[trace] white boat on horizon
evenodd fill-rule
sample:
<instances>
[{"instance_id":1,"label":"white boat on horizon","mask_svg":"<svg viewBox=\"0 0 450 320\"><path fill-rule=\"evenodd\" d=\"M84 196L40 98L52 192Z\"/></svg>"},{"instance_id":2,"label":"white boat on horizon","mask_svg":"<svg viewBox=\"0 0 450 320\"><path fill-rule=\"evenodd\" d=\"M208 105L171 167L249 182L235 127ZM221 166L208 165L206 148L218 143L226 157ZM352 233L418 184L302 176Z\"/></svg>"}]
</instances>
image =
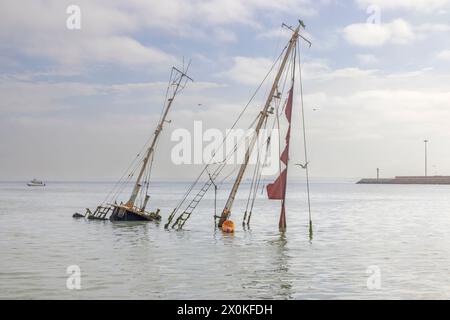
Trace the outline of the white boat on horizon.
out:
<instances>
[{"instance_id":1,"label":"white boat on horizon","mask_svg":"<svg viewBox=\"0 0 450 320\"><path fill-rule=\"evenodd\" d=\"M42 181L35 179L34 179L27 183L27 186L32 187L44 187L45 185L46 184Z\"/></svg>"}]
</instances>

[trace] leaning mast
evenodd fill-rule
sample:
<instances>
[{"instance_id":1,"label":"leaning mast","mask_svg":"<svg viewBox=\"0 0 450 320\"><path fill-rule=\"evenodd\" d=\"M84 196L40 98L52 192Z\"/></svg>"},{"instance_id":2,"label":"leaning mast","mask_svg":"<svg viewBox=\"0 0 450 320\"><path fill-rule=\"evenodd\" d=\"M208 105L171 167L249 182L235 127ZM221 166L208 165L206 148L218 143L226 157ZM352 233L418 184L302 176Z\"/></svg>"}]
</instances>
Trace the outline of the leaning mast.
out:
<instances>
[{"instance_id":1,"label":"leaning mast","mask_svg":"<svg viewBox=\"0 0 450 320\"><path fill-rule=\"evenodd\" d=\"M185 71L181 71L174 67L172 69L161 116L149 147L145 152L141 167L135 167L129 175L126 181L121 178L114 188L102 203L92 212L88 207L84 215L76 213L72 216L76 218L84 217L91 220L129 221L158 221L162 218L159 214L160 210L158 209L154 212L149 212L145 210L150 197L145 191L145 196L141 207L137 207L136 204L138 197L143 196L142 185L148 185L150 178L151 168L157 144L165 123L169 123L167 117L172 106L176 96L184 89L188 81L193 81L186 73L189 68L189 64ZM123 189L118 189L119 184L125 185L139 168L139 172L130 197L127 202L118 204L116 201ZM144 183L142 181L146 175ZM140 158L140 153L137 158Z\"/></svg>"},{"instance_id":2,"label":"leaning mast","mask_svg":"<svg viewBox=\"0 0 450 320\"><path fill-rule=\"evenodd\" d=\"M259 120L255 129L255 133L245 154L244 162L241 166L238 174L220 218L218 226L221 227L224 222L228 219L231 213L232 206L246 170L250 159L251 154L255 145L261 129L264 124L265 119L269 116L269 109L275 96L280 80L290 56L291 56L292 52L296 45L299 36L299 32L301 24L295 29L288 46L287 50L273 84L265 105L259 116Z\"/></svg>"},{"instance_id":3,"label":"leaning mast","mask_svg":"<svg viewBox=\"0 0 450 320\"><path fill-rule=\"evenodd\" d=\"M179 92L182 87L182 82L185 77L190 80L193 81L186 73L181 71L174 67L173 66L173 71L177 72L181 75L175 83L174 82L175 87L172 95L167 101L167 105L160 120L156 129L154 135L152 142L150 146L147 150L143 163L129 200L125 205L126 207L133 208L135 204L136 199L139 193L142 186L141 181L144 175L147 166L149 161L153 155L155 150L156 144L163 129L164 124L167 122L167 116L175 98Z\"/></svg>"}]
</instances>

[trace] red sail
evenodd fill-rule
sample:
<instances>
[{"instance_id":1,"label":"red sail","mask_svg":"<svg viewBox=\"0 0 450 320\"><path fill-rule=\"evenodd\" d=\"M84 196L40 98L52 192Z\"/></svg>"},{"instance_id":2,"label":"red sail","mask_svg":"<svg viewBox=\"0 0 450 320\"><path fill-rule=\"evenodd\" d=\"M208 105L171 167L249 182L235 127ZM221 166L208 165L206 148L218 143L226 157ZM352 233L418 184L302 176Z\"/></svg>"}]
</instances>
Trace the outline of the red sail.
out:
<instances>
[{"instance_id":1,"label":"red sail","mask_svg":"<svg viewBox=\"0 0 450 320\"><path fill-rule=\"evenodd\" d=\"M280 159L286 166L288 165L289 157L289 148L290 136L291 128L289 124L288 134L287 132L286 139L286 146L284 150L281 155Z\"/></svg>"},{"instance_id":2,"label":"red sail","mask_svg":"<svg viewBox=\"0 0 450 320\"><path fill-rule=\"evenodd\" d=\"M267 190L268 196L270 200L282 200L282 205L279 224L280 229L285 230L286 228L285 198L286 197L287 181L287 177L289 157L289 149L291 129L292 112L293 100L293 86L289 92L289 96L286 104L285 113L287 119L289 124L287 133L286 138L286 146L280 157L280 161L285 165L285 169L283 170L281 174L275 182L267 186Z\"/></svg>"},{"instance_id":3,"label":"red sail","mask_svg":"<svg viewBox=\"0 0 450 320\"><path fill-rule=\"evenodd\" d=\"M282 154L280 158L281 161L286 165L288 164L289 156L289 149L287 145L286 147Z\"/></svg>"},{"instance_id":4,"label":"red sail","mask_svg":"<svg viewBox=\"0 0 450 320\"><path fill-rule=\"evenodd\" d=\"M286 191L286 189L287 169L285 169L277 180L272 184L267 185L267 190L268 196L270 200L284 200Z\"/></svg>"}]
</instances>

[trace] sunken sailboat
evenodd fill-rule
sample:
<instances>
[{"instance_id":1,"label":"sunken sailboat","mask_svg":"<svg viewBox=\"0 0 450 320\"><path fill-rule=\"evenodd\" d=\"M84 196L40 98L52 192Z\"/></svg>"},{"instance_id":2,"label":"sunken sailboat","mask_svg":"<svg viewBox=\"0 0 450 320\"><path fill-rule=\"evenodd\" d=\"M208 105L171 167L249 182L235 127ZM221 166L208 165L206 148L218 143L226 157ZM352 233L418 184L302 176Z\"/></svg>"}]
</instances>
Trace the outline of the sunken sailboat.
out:
<instances>
[{"instance_id":1,"label":"sunken sailboat","mask_svg":"<svg viewBox=\"0 0 450 320\"><path fill-rule=\"evenodd\" d=\"M184 72L174 67L173 66L166 94L166 98L160 119L148 146L144 147L145 152L138 155L130 167L134 168L121 179L103 202L92 212L88 207L84 215L76 213L72 216L76 218L84 217L91 220L129 221L157 221L161 220L160 211L159 209L153 212L147 211L147 205L150 198L149 191L149 187L153 163L155 156L156 148L165 124L170 122L167 118L170 110L177 96L185 87L188 81L193 81L187 74L188 66ZM131 194L127 202L118 203L118 198L123 190L131 181L137 172L137 176Z\"/></svg>"},{"instance_id":2,"label":"sunken sailboat","mask_svg":"<svg viewBox=\"0 0 450 320\"><path fill-rule=\"evenodd\" d=\"M276 70L270 89L269 94L251 127L252 135L243 141L246 145L243 162L226 177L232 176L237 171L235 178L223 209L220 215L214 214L216 225L225 232L234 232L234 224L230 219L234 202L242 184L245 174L250 170L250 162L252 154L256 152L256 163L253 170L250 189L246 208L243 220L244 227L249 226L255 201L258 191L264 184L261 178L266 159L262 151L268 150L274 130L278 124L279 129L281 115L284 113L288 121L288 128L286 138L286 147L280 156L279 177L275 182L266 188L270 200L281 200L281 211L279 223L280 230L286 230L286 210L285 206L291 125L295 79L296 70L301 74L300 57L300 39L305 40L311 47L311 42L303 36L301 32L304 28L303 22L299 20L299 25L295 29L284 24L282 25L292 31L292 36L258 89L257 92L272 72ZM225 156L221 161L214 159L206 166L192 186L188 190L184 197L170 215L165 227L167 228L182 229L209 189L213 185L217 193L218 185L223 184L218 181L227 166L227 162L239 149L240 142L238 142L230 153ZM235 123L238 122L256 95L256 92ZM305 163L304 168L308 171L306 148L306 137L305 139ZM266 139L262 134L263 128L270 133ZM302 106L303 128L304 124L303 99ZM308 205L309 203L309 178L308 183ZM312 228L310 213L310 233ZM200 184L199 191L196 187L198 182ZM202 178L207 181L201 185ZM227 141L226 137L222 145Z\"/></svg>"}]
</instances>

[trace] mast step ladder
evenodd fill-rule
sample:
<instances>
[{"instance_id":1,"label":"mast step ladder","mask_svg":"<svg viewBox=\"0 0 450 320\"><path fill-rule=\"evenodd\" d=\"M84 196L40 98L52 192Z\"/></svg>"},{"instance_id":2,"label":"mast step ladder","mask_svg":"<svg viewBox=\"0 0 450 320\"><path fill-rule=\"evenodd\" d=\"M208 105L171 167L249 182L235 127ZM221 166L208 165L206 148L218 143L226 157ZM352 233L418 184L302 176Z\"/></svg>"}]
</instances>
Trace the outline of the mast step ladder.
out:
<instances>
[{"instance_id":1,"label":"mast step ladder","mask_svg":"<svg viewBox=\"0 0 450 320\"><path fill-rule=\"evenodd\" d=\"M191 201L187 207L183 212L176 220L174 224L172 226L173 229L178 229L178 230L182 229L184 225L203 198L213 183L213 180L217 179L218 173L214 173L211 177L203 186Z\"/></svg>"}]
</instances>

